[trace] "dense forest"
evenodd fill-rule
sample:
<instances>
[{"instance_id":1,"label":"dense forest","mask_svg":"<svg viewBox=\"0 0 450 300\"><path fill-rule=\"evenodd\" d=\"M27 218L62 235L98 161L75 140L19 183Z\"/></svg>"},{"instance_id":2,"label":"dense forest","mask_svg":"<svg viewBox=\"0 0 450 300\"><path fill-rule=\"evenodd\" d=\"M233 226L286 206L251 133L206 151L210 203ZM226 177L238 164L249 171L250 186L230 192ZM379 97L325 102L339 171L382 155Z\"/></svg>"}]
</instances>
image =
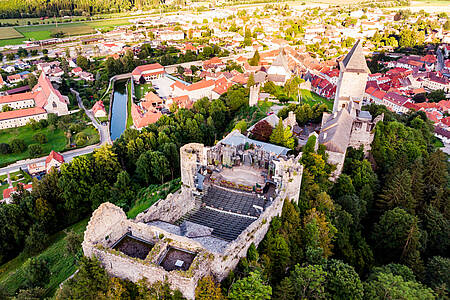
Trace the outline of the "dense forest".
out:
<instances>
[{"instance_id":1,"label":"dense forest","mask_svg":"<svg viewBox=\"0 0 450 300\"><path fill-rule=\"evenodd\" d=\"M46 17L80 15L88 16L96 14L128 11L134 8L139 9L149 9L164 5L165 0L38 0L34 1L26 0L2 0L0 3L0 18L40 17ZM175 4L183 5L184 1L175 1Z\"/></svg>"},{"instance_id":2,"label":"dense forest","mask_svg":"<svg viewBox=\"0 0 450 300\"><path fill-rule=\"evenodd\" d=\"M324 147L314 150L315 139L311 138L303 149L302 163L305 167L300 198L285 202L281 216L273 219L268 233L258 248L252 246L234 271L220 285L208 277L201 280L196 292L198 299L310 299L433 299L447 297L450 281L448 250L450 241L449 222L449 180L447 156L436 147L431 124L422 112L399 116L388 111L385 107L373 105L367 108L374 117L385 112L385 120L377 125L369 159L365 158L361 149L348 149L343 173L335 183L328 180L334 166L328 164ZM248 89L236 86L219 99L211 101L203 99L196 102L192 110L181 109L172 115L163 117L156 123L140 131L129 129L111 146L104 146L90 155L75 158L72 162L63 165L60 172L51 172L39 182L35 182L32 193L21 190L14 198L14 204L0 206L0 264L24 251L31 253L39 251L46 247L49 235L89 216L102 202L109 201L129 211L139 190L151 184L159 184L179 176L179 147L192 141L212 145L232 128L232 120L251 113L248 103ZM181 293L170 290L165 283L148 286L108 277L97 261L80 258L78 274L66 283L58 295L58 299L181 299ZM317 117L313 110L307 110L302 106L291 105L279 113L283 115L292 109L302 123L308 118L312 121ZM39 283L24 283L24 291L29 295L39 295ZM39 262L34 262L34 271L46 275Z\"/></svg>"}]
</instances>

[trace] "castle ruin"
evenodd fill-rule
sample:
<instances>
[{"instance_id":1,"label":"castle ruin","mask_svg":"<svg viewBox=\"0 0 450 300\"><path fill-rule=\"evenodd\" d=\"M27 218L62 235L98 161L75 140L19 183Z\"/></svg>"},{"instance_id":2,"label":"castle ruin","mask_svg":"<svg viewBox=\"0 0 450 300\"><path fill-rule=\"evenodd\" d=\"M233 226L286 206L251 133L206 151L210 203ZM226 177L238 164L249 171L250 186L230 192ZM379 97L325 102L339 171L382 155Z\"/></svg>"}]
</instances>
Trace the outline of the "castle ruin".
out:
<instances>
[{"instance_id":1,"label":"castle ruin","mask_svg":"<svg viewBox=\"0 0 450 300\"><path fill-rule=\"evenodd\" d=\"M180 290L187 299L194 299L196 286L199 279L207 275L212 275L218 280L224 279L236 266L241 258L245 256L249 247L253 243L257 246L264 237L274 216L280 215L285 199L298 201L303 171L303 167L299 162L301 154L296 157L289 154L290 149L250 139L235 130L211 148L195 143L187 144L180 149L182 187L179 191L160 200L134 219L128 219L122 209L110 203L104 203L93 213L86 230L82 246L85 255L89 257L97 257L110 275L128 279L135 282L144 277L150 284L159 281L167 281L172 288Z\"/></svg>"}]
</instances>

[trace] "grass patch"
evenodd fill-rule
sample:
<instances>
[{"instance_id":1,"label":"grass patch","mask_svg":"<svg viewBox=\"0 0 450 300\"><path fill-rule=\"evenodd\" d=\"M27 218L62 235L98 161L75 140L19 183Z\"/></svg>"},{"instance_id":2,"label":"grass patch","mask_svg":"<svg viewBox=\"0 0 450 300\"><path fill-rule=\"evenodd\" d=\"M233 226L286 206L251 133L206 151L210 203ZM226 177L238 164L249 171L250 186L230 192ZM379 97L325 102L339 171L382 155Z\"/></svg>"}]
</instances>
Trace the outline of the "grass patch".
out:
<instances>
[{"instance_id":1,"label":"grass patch","mask_svg":"<svg viewBox=\"0 0 450 300\"><path fill-rule=\"evenodd\" d=\"M134 219L140 213L146 210L160 199L164 199L169 193L173 193L177 191L181 186L181 178L177 178L173 180L162 185L157 185L153 184L148 187L141 190L138 195L137 199L134 204L131 208L127 213L127 217L130 219Z\"/></svg>"},{"instance_id":2,"label":"grass patch","mask_svg":"<svg viewBox=\"0 0 450 300\"><path fill-rule=\"evenodd\" d=\"M22 34L12 27L0 27L0 38L1 40L5 39L9 39L22 38L23 36Z\"/></svg>"},{"instance_id":3,"label":"grass patch","mask_svg":"<svg viewBox=\"0 0 450 300\"><path fill-rule=\"evenodd\" d=\"M128 25L131 24L128 19L114 19L110 20L104 20L88 22L85 24L91 27L91 28L103 30L110 30L114 28L116 26Z\"/></svg>"},{"instance_id":4,"label":"grass patch","mask_svg":"<svg viewBox=\"0 0 450 300\"><path fill-rule=\"evenodd\" d=\"M129 127L133 126L133 121L131 113L132 102L131 85L131 80L130 80L127 85L128 100L127 103L127 117L126 128L131 128Z\"/></svg>"},{"instance_id":5,"label":"grass patch","mask_svg":"<svg viewBox=\"0 0 450 300\"><path fill-rule=\"evenodd\" d=\"M17 38L15 39L0 39L0 47L8 46L9 45L17 45L24 44L25 41L29 41L28 40L27 38Z\"/></svg>"},{"instance_id":6,"label":"grass patch","mask_svg":"<svg viewBox=\"0 0 450 300\"><path fill-rule=\"evenodd\" d=\"M226 132L230 132L240 120L245 120L247 124L247 128L251 126L263 118L267 116L267 114L270 110L271 106L275 103L268 101L259 101L256 106L248 107L248 106L240 108L240 109L237 113L234 118L227 127Z\"/></svg>"},{"instance_id":7,"label":"grass patch","mask_svg":"<svg viewBox=\"0 0 450 300\"><path fill-rule=\"evenodd\" d=\"M38 130L33 130L25 126L21 127L6 129L0 131L0 139L2 142L10 144L13 139L23 139L26 145L34 144L37 143L33 138L34 135L38 133L43 133L47 138L48 142L42 145L43 151L43 156L51 152L51 150L60 151L64 150L67 145L67 139L64 133L61 129L50 130L49 127ZM28 149L21 153L0 154L0 166L6 164L10 163L30 157Z\"/></svg>"},{"instance_id":8,"label":"grass patch","mask_svg":"<svg viewBox=\"0 0 450 300\"><path fill-rule=\"evenodd\" d=\"M136 99L140 100L141 99L151 90L153 91L154 90L152 86L152 84L148 83L150 84L145 84L135 85L135 95Z\"/></svg>"},{"instance_id":9,"label":"grass patch","mask_svg":"<svg viewBox=\"0 0 450 300\"><path fill-rule=\"evenodd\" d=\"M322 103L326 104L329 110L332 110L333 106L333 101L327 99L323 97L322 97L315 93L305 89L302 89L301 92L301 97L302 97L301 101L302 103L306 103L312 106L318 103Z\"/></svg>"},{"instance_id":10,"label":"grass patch","mask_svg":"<svg viewBox=\"0 0 450 300\"><path fill-rule=\"evenodd\" d=\"M49 246L37 256L47 260L48 262L51 273L50 282L44 287L46 291L46 296L52 296L59 286L59 284L75 272L76 268L73 256L68 256L65 252L65 245L66 243L64 239L66 235L65 231L63 230L51 236ZM8 294L14 294L21 286L25 280L24 276L23 265L30 257L22 252L19 256L0 266L0 283ZM78 233L83 233L87 225L88 219L85 219L67 228L69 230L73 230Z\"/></svg>"}]
</instances>

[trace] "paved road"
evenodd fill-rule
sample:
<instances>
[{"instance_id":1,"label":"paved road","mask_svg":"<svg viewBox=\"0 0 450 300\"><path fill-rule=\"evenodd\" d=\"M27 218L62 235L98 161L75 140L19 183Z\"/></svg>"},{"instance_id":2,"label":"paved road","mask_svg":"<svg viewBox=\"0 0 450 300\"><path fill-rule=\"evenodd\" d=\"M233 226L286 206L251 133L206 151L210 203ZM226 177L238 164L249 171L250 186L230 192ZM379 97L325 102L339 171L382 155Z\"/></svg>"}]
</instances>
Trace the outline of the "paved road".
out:
<instances>
[{"instance_id":1,"label":"paved road","mask_svg":"<svg viewBox=\"0 0 450 300\"><path fill-rule=\"evenodd\" d=\"M95 145L88 146L80 149L71 150L61 153L66 161L64 162L70 162L74 157L87 154L93 152L97 148L106 143L113 144L110 138L108 126L106 126L99 124L90 111L85 108L78 93L74 90L71 90L77 98L79 107L83 109L99 132L100 136L100 143ZM22 160L9 165L6 167L0 168L0 175L5 174L12 172L15 172L21 169L26 169L28 164L44 162L47 157L40 157L42 158L30 159Z\"/></svg>"},{"instance_id":2,"label":"paved road","mask_svg":"<svg viewBox=\"0 0 450 300\"><path fill-rule=\"evenodd\" d=\"M44 162L46 158L47 157L41 157L41 158L22 160L7 166L8 167L0 168L0 175L5 174L9 172L15 172L21 169L26 169L28 164L35 163ZM90 146L61 153L63 156L66 162L70 162L74 157L90 153L100 146L101 145L92 145Z\"/></svg>"},{"instance_id":3,"label":"paved road","mask_svg":"<svg viewBox=\"0 0 450 300\"><path fill-rule=\"evenodd\" d=\"M109 143L107 144L112 144L112 142L110 136L109 129L107 125L102 125L98 123L96 119L93 115L91 111L86 109L83 104L78 92L72 89L71 88L71 92L76 96L78 104L79 107L84 110L86 114L91 120L94 126L95 127L96 127L99 132L100 136L100 144Z\"/></svg>"}]
</instances>

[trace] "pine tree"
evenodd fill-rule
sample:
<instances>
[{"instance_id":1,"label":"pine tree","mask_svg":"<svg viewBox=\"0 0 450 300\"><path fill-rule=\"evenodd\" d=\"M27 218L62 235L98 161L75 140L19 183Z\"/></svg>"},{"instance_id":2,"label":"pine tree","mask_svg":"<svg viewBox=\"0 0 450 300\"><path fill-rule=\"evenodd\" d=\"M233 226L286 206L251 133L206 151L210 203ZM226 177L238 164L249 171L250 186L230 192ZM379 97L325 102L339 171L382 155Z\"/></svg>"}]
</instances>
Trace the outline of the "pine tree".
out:
<instances>
[{"instance_id":1,"label":"pine tree","mask_svg":"<svg viewBox=\"0 0 450 300\"><path fill-rule=\"evenodd\" d=\"M272 132L272 133L270 137L270 142L274 144L280 145L283 143L284 137L284 129L281 118L279 121L279 122Z\"/></svg>"},{"instance_id":2,"label":"pine tree","mask_svg":"<svg viewBox=\"0 0 450 300\"><path fill-rule=\"evenodd\" d=\"M274 299L285 300L295 299L295 292L293 284L290 278L289 277L285 277L276 288L274 292Z\"/></svg>"},{"instance_id":3,"label":"pine tree","mask_svg":"<svg viewBox=\"0 0 450 300\"><path fill-rule=\"evenodd\" d=\"M409 171L405 169L401 172L394 172L395 174L390 181L386 184L384 189L377 204L381 209L386 210L391 209L395 207L401 207L405 209L410 213L414 213L417 204L412 194L412 179Z\"/></svg>"}]
</instances>

